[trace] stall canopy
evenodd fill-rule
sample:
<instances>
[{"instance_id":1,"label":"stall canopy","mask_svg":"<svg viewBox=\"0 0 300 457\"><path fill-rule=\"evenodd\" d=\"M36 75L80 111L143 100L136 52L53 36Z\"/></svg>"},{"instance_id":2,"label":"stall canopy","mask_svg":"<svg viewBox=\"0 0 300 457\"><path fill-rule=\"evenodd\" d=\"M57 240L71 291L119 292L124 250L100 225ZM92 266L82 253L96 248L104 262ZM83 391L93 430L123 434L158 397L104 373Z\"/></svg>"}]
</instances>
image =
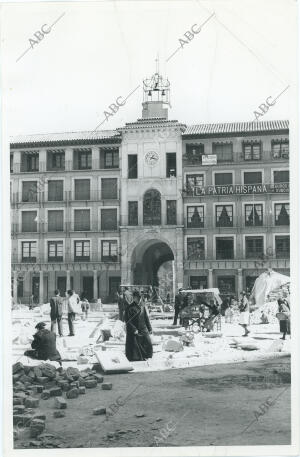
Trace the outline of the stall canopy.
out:
<instances>
[{"instance_id":1,"label":"stall canopy","mask_svg":"<svg viewBox=\"0 0 300 457\"><path fill-rule=\"evenodd\" d=\"M290 282L290 277L279 273L272 270L263 273L255 280L254 286L252 290L251 295L255 300L255 304L259 306L263 306L268 300L267 299L268 295L274 290L287 283Z\"/></svg>"}]
</instances>

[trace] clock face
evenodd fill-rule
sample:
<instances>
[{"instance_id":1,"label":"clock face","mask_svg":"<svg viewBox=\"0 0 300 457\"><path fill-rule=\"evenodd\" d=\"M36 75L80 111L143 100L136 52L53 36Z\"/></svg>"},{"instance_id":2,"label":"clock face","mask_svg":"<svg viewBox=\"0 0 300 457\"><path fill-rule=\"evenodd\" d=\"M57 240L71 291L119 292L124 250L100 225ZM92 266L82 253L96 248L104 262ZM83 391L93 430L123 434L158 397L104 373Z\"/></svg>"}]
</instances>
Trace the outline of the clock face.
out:
<instances>
[{"instance_id":1,"label":"clock face","mask_svg":"<svg viewBox=\"0 0 300 457\"><path fill-rule=\"evenodd\" d=\"M157 152L153 151L149 151L145 156L145 160L146 162L149 166L153 166L156 165L159 159L159 156Z\"/></svg>"}]
</instances>

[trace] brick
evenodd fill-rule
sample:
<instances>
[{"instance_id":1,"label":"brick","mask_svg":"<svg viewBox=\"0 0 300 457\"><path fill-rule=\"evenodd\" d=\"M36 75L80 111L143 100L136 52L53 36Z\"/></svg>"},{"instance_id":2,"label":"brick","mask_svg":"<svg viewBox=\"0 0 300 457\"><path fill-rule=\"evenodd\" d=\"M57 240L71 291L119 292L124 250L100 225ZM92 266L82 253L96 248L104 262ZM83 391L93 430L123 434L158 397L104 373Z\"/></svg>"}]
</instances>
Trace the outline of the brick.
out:
<instances>
[{"instance_id":1,"label":"brick","mask_svg":"<svg viewBox=\"0 0 300 457\"><path fill-rule=\"evenodd\" d=\"M77 380L80 376L80 372L77 368L69 367L66 370L66 375L71 377L75 380Z\"/></svg>"},{"instance_id":2,"label":"brick","mask_svg":"<svg viewBox=\"0 0 300 457\"><path fill-rule=\"evenodd\" d=\"M93 388L97 387L97 380L93 379L91 380L89 380L85 381L85 387L88 388Z\"/></svg>"},{"instance_id":3,"label":"brick","mask_svg":"<svg viewBox=\"0 0 300 457\"><path fill-rule=\"evenodd\" d=\"M104 377L97 373L92 376L97 380L97 383L103 383Z\"/></svg>"},{"instance_id":4,"label":"brick","mask_svg":"<svg viewBox=\"0 0 300 457\"><path fill-rule=\"evenodd\" d=\"M20 377L19 381L23 383L25 386L26 384L26 382L31 383L32 381L32 379L28 376L24 374L24 375Z\"/></svg>"},{"instance_id":5,"label":"brick","mask_svg":"<svg viewBox=\"0 0 300 457\"><path fill-rule=\"evenodd\" d=\"M24 402L24 405L29 408L35 408L39 406L39 399L37 398L31 397L27 397Z\"/></svg>"},{"instance_id":6,"label":"brick","mask_svg":"<svg viewBox=\"0 0 300 457\"><path fill-rule=\"evenodd\" d=\"M103 390L112 390L112 383L103 383L101 387L102 387Z\"/></svg>"},{"instance_id":7,"label":"brick","mask_svg":"<svg viewBox=\"0 0 300 457\"><path fill-rule=\"evenodd\" d=\"M66 394L66 397L69 399L73 399L78 397L79 393L79 389L75 388L70 389Z\"/></svg>"},{"instance_id":8,"label":"brick","mask_svg":"<svg viewBox=\"0 0 300 457\"><path fill-rule=\"evenodd\" d=\"M13 382L14 384L25 374L24 371L20 371L15 374L13 374L12 379L13 377Z\"/></svg>"},{"instance_id":9,"label":"brick","mask_svg":"<svg viewBox=\"0 0 300 457\"><path fill-rule=\"evenodd\" d=\"M69 383L67 383L63 385L62 390L65 392L69 391L71 388Z\"/></svg>"},{"instance_id":10,"label":"brick","mask_svg":"<svg viewBox=\"0 0 300 457\"><path fill-rule=\"evenodd\" d=\"M34 380L35 378L36 377L33 369L31 369L27 374L28 377L32 379L30 380Z\"/></svg>"},{"instance_id":11,"label":"brick","mask_svg":"<svg viewBox=\"0 0 300 457\"><path fill-rule=\"evenodd\" d=\"M13 403L14 407L16 405L23 405L24 401L24 398L18 397L14 397L13 399Z\"/></svg>"},{"instance_id":12,"label":"brick","mask_svg":"<svg viewBox=\"0 0 300 457\"><path fill-rule=\"evenodd\" d=\"M46 400L50 398L50 391L48 390L44 390L41 394L41 399Z\"/></svg>"},{"instance_id":13,"label":"brick","mask_svg":"<svg viewBox=\"0 0 300 457\"><path fill-rule=\"evenodd\" d=\"M85 379L81 377L78 379L79 386L85 386Z\"/></svg>"},{"instance_id":14,"label":"brick","mask_svg":"<svg viewBox=\"0 0 300 457\"><path fill-rule=\"evenodd\" d=\"M87 378L89 375L89 373L85 371L81 371L83 372L80 372L80 377L83 378Z\"/></svg>"},{"instance_id":15,"label":"brick","mask_svg":"<svg viewBox=\"0 0 300 457\"><path fill-rule=\"evenodd\" d=\"M33 392L36 393L42 393L44 389L44 386L42 385L37 385L33 386Z\"/></svg>"},{"instance_id":16,"label":"brick","mask_svg":"<svg viewBox=\"0 0 300 457\"><path fill-rule=\"evenodd\" d=\"M37 377L36 379L38 383L43 385L47 383L48 382L48 378L44 376L40 376L42 377Z\"/></svg>"},{"instance_id":17,"label":"brick","mask_svg":"<svg viewBox=\"0 0 300 457\"><path fill-rule=\"evenodd\" d=\"M62 389L59 387L54 387L50 389L50 397L57 397L62 395Z\"/></svg>"},{"instance_id":18,"label":"brick","mask_svg":"<svg viewBox=\"0 0 300 457\"><path fill-rule=\"evenodd\" d=\"M48 389L48 390L54 388L52 387L56 387L56 381L54 380L49 380L48 378L48 382L45 384L45 388Z\"/></svg>"},{"instance_id":19,"label":"brick","mask_svg":"<svg viewBox=\"0 0 300 457\"><path fill-rule=\"evenodd\" d=\"M34 374L35 372L35 377L38 378L43 376L42 371L39 366L37 366L33 368Z\"/></svg>"},{"instance_id":20,"label":"brick","mask_svg":"<svg viewBox=\"0 0 300 457\"><path fill-rule=\"evenodd\" d=\"M13 374L14 374L21 370L24 370L24 367L22 363L20 362L15 362L17 363L13 364L12 369Z\"/></svg>"},{"instance_id":21,"label":"brick","mask_svg":"<svg viewBox=\"0 0 300 457\"><path fill-rule=\"evenodd\" d=\"M97 408L93 409L93 415L99 415L106 414L106 408Z\"/></svg>"},{"instance_id":22,"label":"brick","mask_svg":"<svg viewBox=\"0 0 300 457\"><path fill-rule=\"evenodd\" d=\"M13 424L16 425L23 426L24 424L24 416L21 414L14 414L13 417Z\"/></svg>"},{"instance_id":23,"label":"brick","mask_svg":"<svg viewBox=\"0 0 300 457\"><path fill-rule=\"evenodd\" d=\"M13 411L15 412L13 413L20 414L21 414L25 412L25 406L22 404L18 405L14 405Z\"/></svg>"},{"instance_id":24,"label":"brick","mask_svg":"<svg viewBox=\"0 0 300 457\"><path fill-rule=\"evenodd\" d=\"M45 364L40 367L43 374L43 376L45 376L51 379L56 378L56 369L53 365L49 364Z\"/></svg>"},{"instance_id":25,"label":"brick","mask_svg":"<svg viewBox=\"0 0 300 457\"><path fill-rule=\"evenodd\" d=\"M60 418L65 417L66 413L65 415L65 411L59 410L58 411L54 411L53 416L55 418Z\"/></svg>"},{"instance_id":26,"label":"brick","mask_svg":"<svg viewBox=\"0 0 300 457\"><path fill-rule=\"evenodd\" d=\"M35 413L33 416L32 420L37 419L45 421L46 419L46 415L42 413Z\"/></svg>"},{"instance_id":27,"label":"brick","mask_svg":"<svg viewBox=\"0 0 300 457\"><path fill-rule=\"evenodd\" d=\"M67 403L65 399L60 397L55 397L54 407L58 409L66 409L67 407Z\"/></svg>"},{"instance_id":28,"label":"brick","mask_svg":"<svg viewBox=\"0 0 300 457\"><path fill-rule=\"evenodd\" d=\"M86 393L86 389L85 386L79 386L78 391L79 389L79 394L85 394Z\"/></svg>"},{"instance_id":29,"label":"brick","mask_svg":"<svg viewBox=\"0 0 300 457\"><path fill-rule=\"evenodd\" d=\"M45 421L39 420L40 419L36 419L32 421L30 425L30 437L32 438L36 437L42 433L44 431L45 427Z\"/></svg>"}]
</instances>

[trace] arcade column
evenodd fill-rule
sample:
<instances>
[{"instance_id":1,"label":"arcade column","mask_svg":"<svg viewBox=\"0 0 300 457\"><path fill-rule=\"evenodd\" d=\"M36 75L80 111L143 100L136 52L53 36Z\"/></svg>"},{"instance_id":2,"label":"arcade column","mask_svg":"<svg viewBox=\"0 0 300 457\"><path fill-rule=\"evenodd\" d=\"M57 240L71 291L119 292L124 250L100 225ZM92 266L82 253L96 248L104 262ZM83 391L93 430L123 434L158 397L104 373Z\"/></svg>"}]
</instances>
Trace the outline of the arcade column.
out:
<instances>
[{"instance_id":1,"label":"arcade column","mask_svg":"<svg viewBox=\"0 0 300 457\"><path fill-rule=\"evenodd\" d=\"M42 305L44 301L44 281L43 272L44 271L40 270L39 275L39 304L41 304Z\"/></svg>"},{"instance_id":2,"label":"arcade column","mask_svg":"<svg viewBox=\"0 0 300 457\"><path fill-rule=\"evenodd\" d=\"M208 269L208 288L213 288L213 269Z\"/></svg>"},{"instance_id":3,"label":"arcade column","mask_svg":"<svg viewBox=\"0 0 300 457\"><path fill-rule=\"evenodd\" d=\"M238 297L243 290L243 271L240 267L238 270Z\"/></svg>"}]
</instances>

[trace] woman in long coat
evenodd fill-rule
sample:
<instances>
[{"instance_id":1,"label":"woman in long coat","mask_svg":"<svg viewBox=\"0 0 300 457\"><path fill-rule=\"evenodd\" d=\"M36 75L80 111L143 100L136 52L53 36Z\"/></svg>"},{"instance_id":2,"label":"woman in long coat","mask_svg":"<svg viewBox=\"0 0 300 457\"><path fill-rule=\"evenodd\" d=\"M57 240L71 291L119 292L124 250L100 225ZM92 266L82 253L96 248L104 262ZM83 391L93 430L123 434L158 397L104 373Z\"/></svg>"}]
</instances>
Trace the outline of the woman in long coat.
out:
<instances>
[{"instance_id":1,"label":"woman in long coat","mask_svg":"<svg viewBox=\"0 0 300 457\"><path fill-rule=\"evenodd\" d=\"M150 334L153 332L147 312L140 295L139 291L134 291L132 295L133 299L132 303L127 305L125 309L125 320L127 332L125 350L126 356L129 361L138 361L145 360L152 357L153 353L153 349Z\"/></svg>"}]
</instances>

